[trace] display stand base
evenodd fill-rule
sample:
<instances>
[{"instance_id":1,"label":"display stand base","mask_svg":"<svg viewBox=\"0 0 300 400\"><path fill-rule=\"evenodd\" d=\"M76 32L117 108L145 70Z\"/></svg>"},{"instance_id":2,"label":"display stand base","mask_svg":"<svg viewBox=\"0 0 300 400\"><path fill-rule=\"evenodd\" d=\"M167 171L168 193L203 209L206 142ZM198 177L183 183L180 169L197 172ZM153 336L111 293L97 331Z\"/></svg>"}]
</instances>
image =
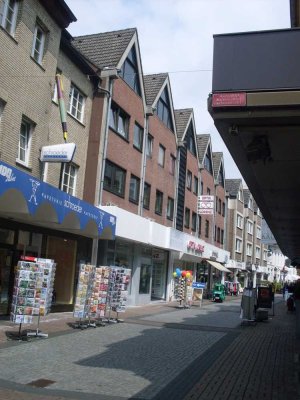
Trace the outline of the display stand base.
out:
<instances>
[{"instance_id":1,"label":"display stand base","mask_svg":"<svg viewBox=\"0 0 300 400\"><path fill-rule=\"evenodd\" d=\"M80 320L80 321L77 322L73 324L73 328L75 329L79 329L84 330L82 329L87 329L88 326L87 323Z\"/></svg>"},{"instance_id":2,"label":"display stand base","mask_svg":"<svg viewBox=\"0 0 300 400\"><path fill-rule=\"evenodd\" d=\"M26 333L27 337L46 338L48 338L48 334L46 333L40 332L42 331L36 330L38 331L30 331Z\"/></svg>"},{"instance_id":3,"label":"display stand base","mask_svg":"<svg viewBox=\"0 0 300 400\"><path fill-rule=\"evenodd\" d=\"M118 323L118 320L116 319L110 319L109 318L108 323Z\"/></svg>"}]
</instances>

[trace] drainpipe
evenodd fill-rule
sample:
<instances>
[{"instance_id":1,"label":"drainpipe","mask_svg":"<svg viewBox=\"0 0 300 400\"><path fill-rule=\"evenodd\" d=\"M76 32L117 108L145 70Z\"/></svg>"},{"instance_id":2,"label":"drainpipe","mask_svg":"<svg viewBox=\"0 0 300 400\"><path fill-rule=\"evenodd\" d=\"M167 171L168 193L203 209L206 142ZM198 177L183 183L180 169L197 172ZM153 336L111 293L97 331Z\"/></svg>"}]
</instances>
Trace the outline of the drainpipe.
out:
<instances>
[{"instance_id":1,"label":"drainpipe","mask_svg":"<svg viewBox=\"0 0 300 400\"><path fill-rule=\"evenodd\" d=\"M138 215L143 216L143 212L144 192L144 187L146 170L147 160L147 156L146 152L147 146L147 141L149 130L149 117L154 115L154 108L150 106L146 106L146 112L144 116L144 131L143 140L142 159L141 178L140 185L139 194Z\"/></svg>"},{"instance_id":2,"label":"drainpipe","mask_svg":"<svg viewBox=\"0 0 300 400\"><path fill-rule=\"evenodd\" d=\"M118 74L119 70L113 67L104 67L100 74L100 78L104 79L108 79L108 85L106 81L106 88L98 86L98 90L106 94L107 96L107 100L103 108L105 111L105 121L104 136L102 144L100 144L100 157L98 165L98 169L101 161L100 180L99 191L98 196L98 200L96 206L101 206L102 201L103 187L104 175L106 156L108 136L109 118L109 114L111 106L111 102L113 85L113 81L118 78ZM98 238L93 239L91 260L91 265L97 265L98 247ZM97 187L99 182L96 182Z\"/></svg>"},{"instance_id":3,"label":"drainpipe","mask_svg":"<svg viewBox=\"0 0 300 400\"><path fill-rule=\"evenodd\" d=\"M177 220L178 198L179 178L180 158L180 148L181 144L179 143L178 142L177 149L177 154L175 162L175 168L174 175L175 173L174 179L175 183L174 198L174 209L173 228L177 229L176 228Z\"/></svg>"}]
</instances>

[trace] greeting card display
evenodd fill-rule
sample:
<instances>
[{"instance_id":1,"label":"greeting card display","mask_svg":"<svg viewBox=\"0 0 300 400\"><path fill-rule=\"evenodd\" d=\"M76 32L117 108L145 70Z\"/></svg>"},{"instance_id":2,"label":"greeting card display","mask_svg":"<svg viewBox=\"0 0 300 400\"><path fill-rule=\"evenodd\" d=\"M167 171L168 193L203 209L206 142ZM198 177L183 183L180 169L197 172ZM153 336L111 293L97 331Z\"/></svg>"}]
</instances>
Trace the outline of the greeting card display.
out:
<instances>
[{"instance_id":1,"label":"greeting card display","mask_svg":"<svg viewBox=\"0 0 300 400\"><path fill-rule=\"evenodd\" d=\"M82 264L80 265L77 290L73 315L78 318L85 318L89 313L89 309L90 305L88 301L91 297L92 293L92 287L95 274L95 266L87 264Z\"/></svg>"},{"instance_id":2,"label":"greeting card display","mask_svg":"<svg viewBox=\"0 0 300 400\"><path fill-rule=\"evenodd\" d=\"M88 301L88 311L89 315L94 317L101 318L105 316L106 308L107 296L109 283L110 269L111 268L103 266L95 268L95 273L92 285L91 295Z\"/></svg>"},{"instance_id":3,"label":"greeting card display","mask_svg":"<svg viewBox=\"0 0 300 400\"><path fill-rule=\"evenodd\" d=\"M192 292L193 294L192 285L192 279L193 281L192 271L186 270L181 270L177 267L173 274L175 282L174 283L174 295L176 300L179 301L179 307L189 308L191 306L192 302Z\"/></svg>"},{"instance_id":4,"label":"greeting card display","mask_svg":"<svg viewBox=\"0 0 300 400\"><path fill-rule=\"evenodd\" d=\"M36 316L40 317L46 315L49 311L51 306L52 300L53 287L56 265L53 260L36 258L35 262L19 261L17 266L13 292L11 315L11 321L15 323L32 323L33 317Z\"/></svg>"},{"instance_id":5,"label":"greeting card display","mask_svg":"<svg viewBox=\"0 0 300 400\"><path fill-rule=\"evenodd\" d=\"M107 300L109 309L118 313L125 312L126 305L128 294L128 288L130 281L131 274L131 270L121 267L110 267L109 282L108 298Z\"/></svg>"}]
</instances>

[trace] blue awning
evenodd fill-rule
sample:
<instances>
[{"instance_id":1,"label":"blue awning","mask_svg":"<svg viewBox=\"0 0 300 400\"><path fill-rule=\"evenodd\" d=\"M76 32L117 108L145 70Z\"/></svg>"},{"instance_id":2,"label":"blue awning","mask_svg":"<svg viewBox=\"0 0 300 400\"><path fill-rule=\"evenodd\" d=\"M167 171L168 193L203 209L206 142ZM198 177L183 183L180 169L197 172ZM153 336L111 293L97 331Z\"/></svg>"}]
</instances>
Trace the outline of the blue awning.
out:
<instances>
[{"instance_id":1,"label":"blue awning","mask_svg":"<svg viewBox=\"0 0 300 400\"><path fill-rule=\"evenodd\" d=\"M0 160L0 216L9 218L54 229L57 229L82 235L94 238L109 239L115 239L116 217L84 201L58 189Z\"/></svg>"}]
</instances>

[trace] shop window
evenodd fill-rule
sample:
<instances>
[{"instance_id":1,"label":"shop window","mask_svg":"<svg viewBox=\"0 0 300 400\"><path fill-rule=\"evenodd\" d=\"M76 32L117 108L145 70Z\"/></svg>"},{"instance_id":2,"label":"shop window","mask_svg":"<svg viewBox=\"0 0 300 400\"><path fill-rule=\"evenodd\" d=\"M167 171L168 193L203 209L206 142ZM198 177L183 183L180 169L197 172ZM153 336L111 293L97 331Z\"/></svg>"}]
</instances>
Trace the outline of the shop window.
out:
<instances>
[{"instance_id":1,"label":"shop window","mask_svg":"<svg viewBox=\"0 0 300 400\"><path fill-rule=\"evenodd\" d=\"M76 184L78 168L74 164L68 163L63 163L62 166L61 178L60 189L65 192L71 195L75 196Z\"/></svg>"},{"instance_id":2,"label":"shop window","mask_svg":"<svg viewBox=\"0 0 300 400\"><path fill-rule=\"evenodd\" d=\"M85 96L80 92L78 88L76 88L72 83L70 87L69 98L69 107L68 112L79 121L83 122L84 109L85 105Z\"/></svg>"},{"instance_id":3,"label":"shop window","mask_svg":"<svg viewBox=\"0 0 300 400\"><path fill-rule=\"evenodd\" d=\"M16 28L17 17L18 13L18 8L19 2L16 0L4 0L4 2L2 5L1 15L2 13L1 26L12 36L14 36Z\"/></svg>"},{"instance_id":4,"label":"shop window","mask_svg":"<svg viewBox=\"0 0 300 400\"><path fill-rule=\"evenodd\" d=\"M145 181L144 185L144 189L143 202L143 206L145 209L149 209L150 207L150 200L151 186L147 183Z\"/></svg>"},{"instance_id":5,"label":"shop window","mask_svg":"<svg viewBox=\"0 0 300 400\"><path fill-rule=\"evenodd\" d=\"M116 165L112 163L107 160L106 163L105 167L104 180L104 189L123 197L125 192L125 187L126 171Z\"/></svg>"},{"instance_id":6,"label":"shop window","mask_svg":"<svg viewBox=\"0 0 300 400\"><path fill-rule=\"evenodd\" d=\"M0 243L5 244L10 244L10 245L14 244L14 238L15 232L13 230L5 229L0 229Z\"/></svg>"},{"instance_id":7,"label":"shop window","mask_svg":"<svg viewBox=\"0 0 300 400\"><path fill-rule=\"evenodd\" d=\"M150 265L142 264L140 270L140 277L139 290L139 294L149 294L150 292L151 271L152 266Z\"/></svg>"}]
</instances>

